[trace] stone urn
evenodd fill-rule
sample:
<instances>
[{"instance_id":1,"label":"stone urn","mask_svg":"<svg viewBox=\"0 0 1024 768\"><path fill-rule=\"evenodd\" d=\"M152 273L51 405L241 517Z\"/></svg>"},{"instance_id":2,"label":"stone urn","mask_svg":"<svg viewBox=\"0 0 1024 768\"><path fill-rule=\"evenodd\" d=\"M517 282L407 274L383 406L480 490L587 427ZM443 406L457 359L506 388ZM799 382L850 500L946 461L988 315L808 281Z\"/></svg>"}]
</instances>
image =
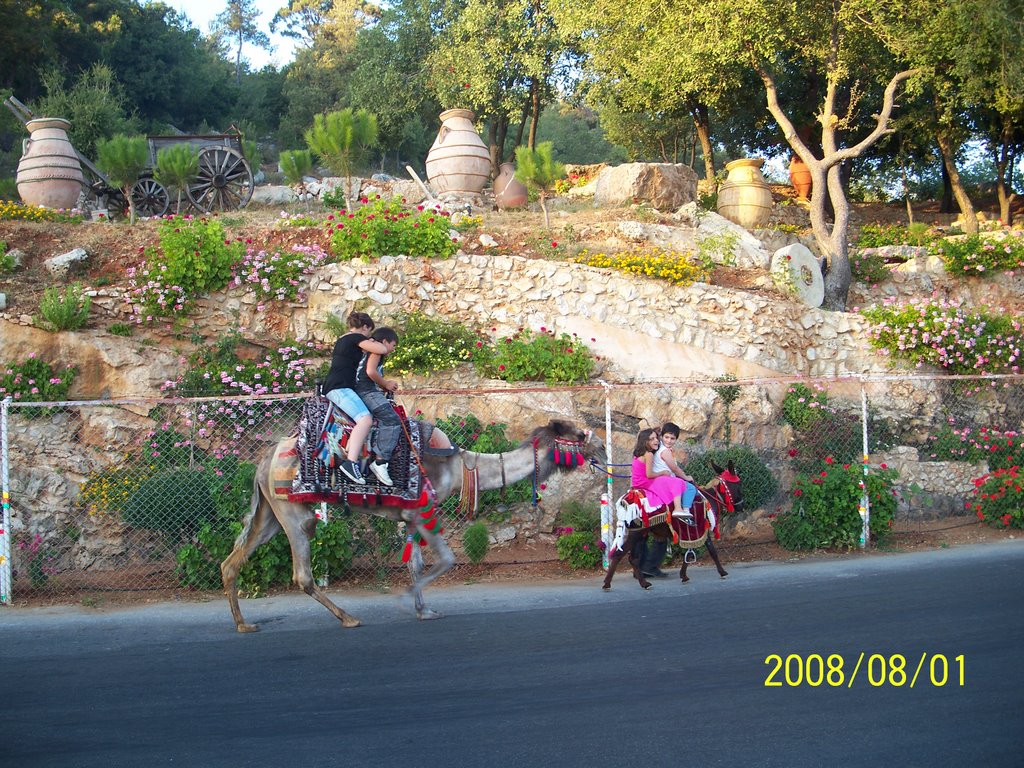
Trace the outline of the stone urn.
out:
<instances>
[{"instance_id":1,"label":"stone urn","mask_svg":"<svg viewBox=\"0 0 1024 768\"><path fill-rule=\"evenodd\" d=\"M75 207L85 186L85 180L78 157L67 135L71 123L63 118L44 118L31 119L26 125L31 137L23 141L23 154L18 165L16 180L19 195L25 204L50 208L67 209Z\"/></svg>"},{"instance_id":2,"label":"stone urn","mask_svg":"<svg viewBox=\"0 0 1024 768\"><path fill-rule=\"evenodd\" d=\"M494 182L495 202L499 209L505 209L523 207L528 203L528 191L526 185L515 178L515 167L513 163L507 162L501 164L499 173Z\"/></svg>"},{"instance_id":3,"label":"stone urn","mask_svg":"<svg viewBox=\"0 0 1024 768\"><path fill-rule=\"evenodd\" d=\"M489 178L491 169L489 152L486 145L477 133L473 124L474 112L464 109L450 109L439 114L442 124L437 136L427 155L426 164L427 176L436 194L452 192L480 194Z\"/></svg>"},{"instance_id":4,"label":"stone urn","mask_svg":"<svg viewBox=\"0 0 1024 768\"><path fill-rule=\"evenodd\" d=\"M720 215L749 230L759 227L768 221L773 205L772 194L760 170L764 162L763 158L745 158L732 161L726 165L728 176L719 189L717 208Z\"/></svg>"},{"instance_id":5,"label":"stone urn","mask_svg":"<svg viewBox=\"0 0 1024 768\"><path fill-rule=\"evenodd\" d=\"M812 189L812 176L809 168L798 155L793 154L789 168L791 184L800 200L808 200Z\"/></svg>"}]
</instances>

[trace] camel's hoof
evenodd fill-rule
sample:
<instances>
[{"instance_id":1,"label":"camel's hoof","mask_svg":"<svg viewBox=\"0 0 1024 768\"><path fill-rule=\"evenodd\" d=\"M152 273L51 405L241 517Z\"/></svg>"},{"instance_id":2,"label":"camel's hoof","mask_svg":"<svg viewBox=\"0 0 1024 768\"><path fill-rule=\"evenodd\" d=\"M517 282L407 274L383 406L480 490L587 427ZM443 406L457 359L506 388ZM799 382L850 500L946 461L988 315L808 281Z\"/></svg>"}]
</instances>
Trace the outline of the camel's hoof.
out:
<instances>
[{"instance_id":1,"label":"camel's hoof","mask_svg":"<svg viewBox=\"0 0 1024 768\"><path fill-rule=\"evenodd\" d=\"M253 624L243 623L237 625L237 631L240 633L251 633L258 632L260 628L258 624Z\"/></svg>"},{"instance_id":2,"label":"camel's hoof","mask_svg":"<svg viewBox=\"0 0 1024 768\"><path fill-rule=\"evenodd\" d=\"M355 618L351 617L347 617L344 619L342 619L342 624L343 628L356 628L361 626L361 621Z\"/></svg>"},{"instance_id":3,"label":"camel's hoof","mask_svg":"<svg viewBox=\"0 0 1024 768\"><path fill-rule=\"evenodd\" d=\"M419 620L431 620L443 618L445 614L429 609L424 609L416 613Z\"/></svg>"}]
</instances>

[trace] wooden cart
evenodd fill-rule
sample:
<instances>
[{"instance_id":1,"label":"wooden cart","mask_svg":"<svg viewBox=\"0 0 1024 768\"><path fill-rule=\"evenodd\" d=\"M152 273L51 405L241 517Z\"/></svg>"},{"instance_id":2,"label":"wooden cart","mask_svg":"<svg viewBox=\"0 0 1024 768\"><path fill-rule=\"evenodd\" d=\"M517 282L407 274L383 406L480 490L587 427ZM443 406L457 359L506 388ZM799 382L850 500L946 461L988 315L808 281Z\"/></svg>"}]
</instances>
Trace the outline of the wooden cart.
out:
<instances>
[{"instance_id":1,"label":"wooden cart","mask_svg":"<svg viewBox=\"0 0 1024 768\"><path fill-rule=\"evenodd\" d=\"M198 177L185 190L187 198L193 207L204 213L240 209L250 201L253 188L253 175L243 152L241 133L236 131L232 133L207 135L152 135L147 137L149 156L148 166L129 190L137 215L147 217L164 215L170 206L170 197L166 189L154 176L159 151L166 147L184 143L190 144L198 150ZM127 206L123 191L111 183L110 179L93 163L75 150L90 185L84 193L88 207L123 209ZM12 96L3 103L24 124L35 117L30 109Z\"/></svg>"}]
</instances>

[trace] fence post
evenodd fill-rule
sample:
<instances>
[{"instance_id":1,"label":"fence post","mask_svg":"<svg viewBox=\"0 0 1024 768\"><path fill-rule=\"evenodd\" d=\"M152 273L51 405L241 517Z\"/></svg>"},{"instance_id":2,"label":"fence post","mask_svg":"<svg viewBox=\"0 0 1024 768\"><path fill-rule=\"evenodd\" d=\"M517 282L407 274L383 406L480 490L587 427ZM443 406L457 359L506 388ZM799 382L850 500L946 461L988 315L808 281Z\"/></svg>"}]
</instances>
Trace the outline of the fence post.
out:
<instances>
[{"instance_id":1,"label":"fence post","mask_svg":"<svg viewBox=\"0 0 1024 768\"><path fill-rule=\"evenodd\" d=\"M2 522L0 522L0 604L10 605L12 601L12 586L13 578L11 562L10 530L11 526L9 472L8 412L12 399L9 395L0 404L0 487L2 487Z\"/></svg>"},{"instance_id":2,"label":"fence post","mask_svg":"<svg viewBox=\"0 0 1024 768\"><path fill-rule=\"evenodd\" d=\"M612 447L611 394L612 388L610 384L602 381L606 393L605 410L606 432L605 446L606 454L607 492L602 495L601 506L601 540L604 544L603 551L603 567L607 570L609 563L609 552L612 541L612 531L615 526L611 503L614 497L612 466Z\"/></svg>"},{"instance_id":3,"label":"fence post","mask_svg":"<svg viewBox=\"0 0 1024 768\"><path fill-rule=\"evenodd\" d=\"M862 529L859 542L861 549L865 548L870 537L870 502L867 484L869 465L868 421L866 390L862 380L861 387L862 423L863 475L861 483L862 494L859 513L862 521Z\"/></svg>"}]
</instances>

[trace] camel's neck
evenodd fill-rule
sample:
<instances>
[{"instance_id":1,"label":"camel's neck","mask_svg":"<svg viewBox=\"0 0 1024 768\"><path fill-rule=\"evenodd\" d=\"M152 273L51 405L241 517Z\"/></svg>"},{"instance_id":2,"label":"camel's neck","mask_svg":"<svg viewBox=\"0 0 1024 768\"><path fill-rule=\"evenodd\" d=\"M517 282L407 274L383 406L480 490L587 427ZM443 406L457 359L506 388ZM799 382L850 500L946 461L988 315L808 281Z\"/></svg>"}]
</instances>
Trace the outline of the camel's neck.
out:
<instances>
[{"instance_id":1,"label":"camel's neck","mask_svg":"<svg viewBox=\"0 0 1024 768\"><path fill-rule=\"evenodd\" d=\"M467 451L463 453L463 460L468 468L478 467L479 490L488 490L500 488L533 475L536 466L538 473L538 479L545 479L550 473L551 469L545 461L535 462L535 449L528 443L511 451L499 454L478 453Z\"/></svg>"}]
</instances>

